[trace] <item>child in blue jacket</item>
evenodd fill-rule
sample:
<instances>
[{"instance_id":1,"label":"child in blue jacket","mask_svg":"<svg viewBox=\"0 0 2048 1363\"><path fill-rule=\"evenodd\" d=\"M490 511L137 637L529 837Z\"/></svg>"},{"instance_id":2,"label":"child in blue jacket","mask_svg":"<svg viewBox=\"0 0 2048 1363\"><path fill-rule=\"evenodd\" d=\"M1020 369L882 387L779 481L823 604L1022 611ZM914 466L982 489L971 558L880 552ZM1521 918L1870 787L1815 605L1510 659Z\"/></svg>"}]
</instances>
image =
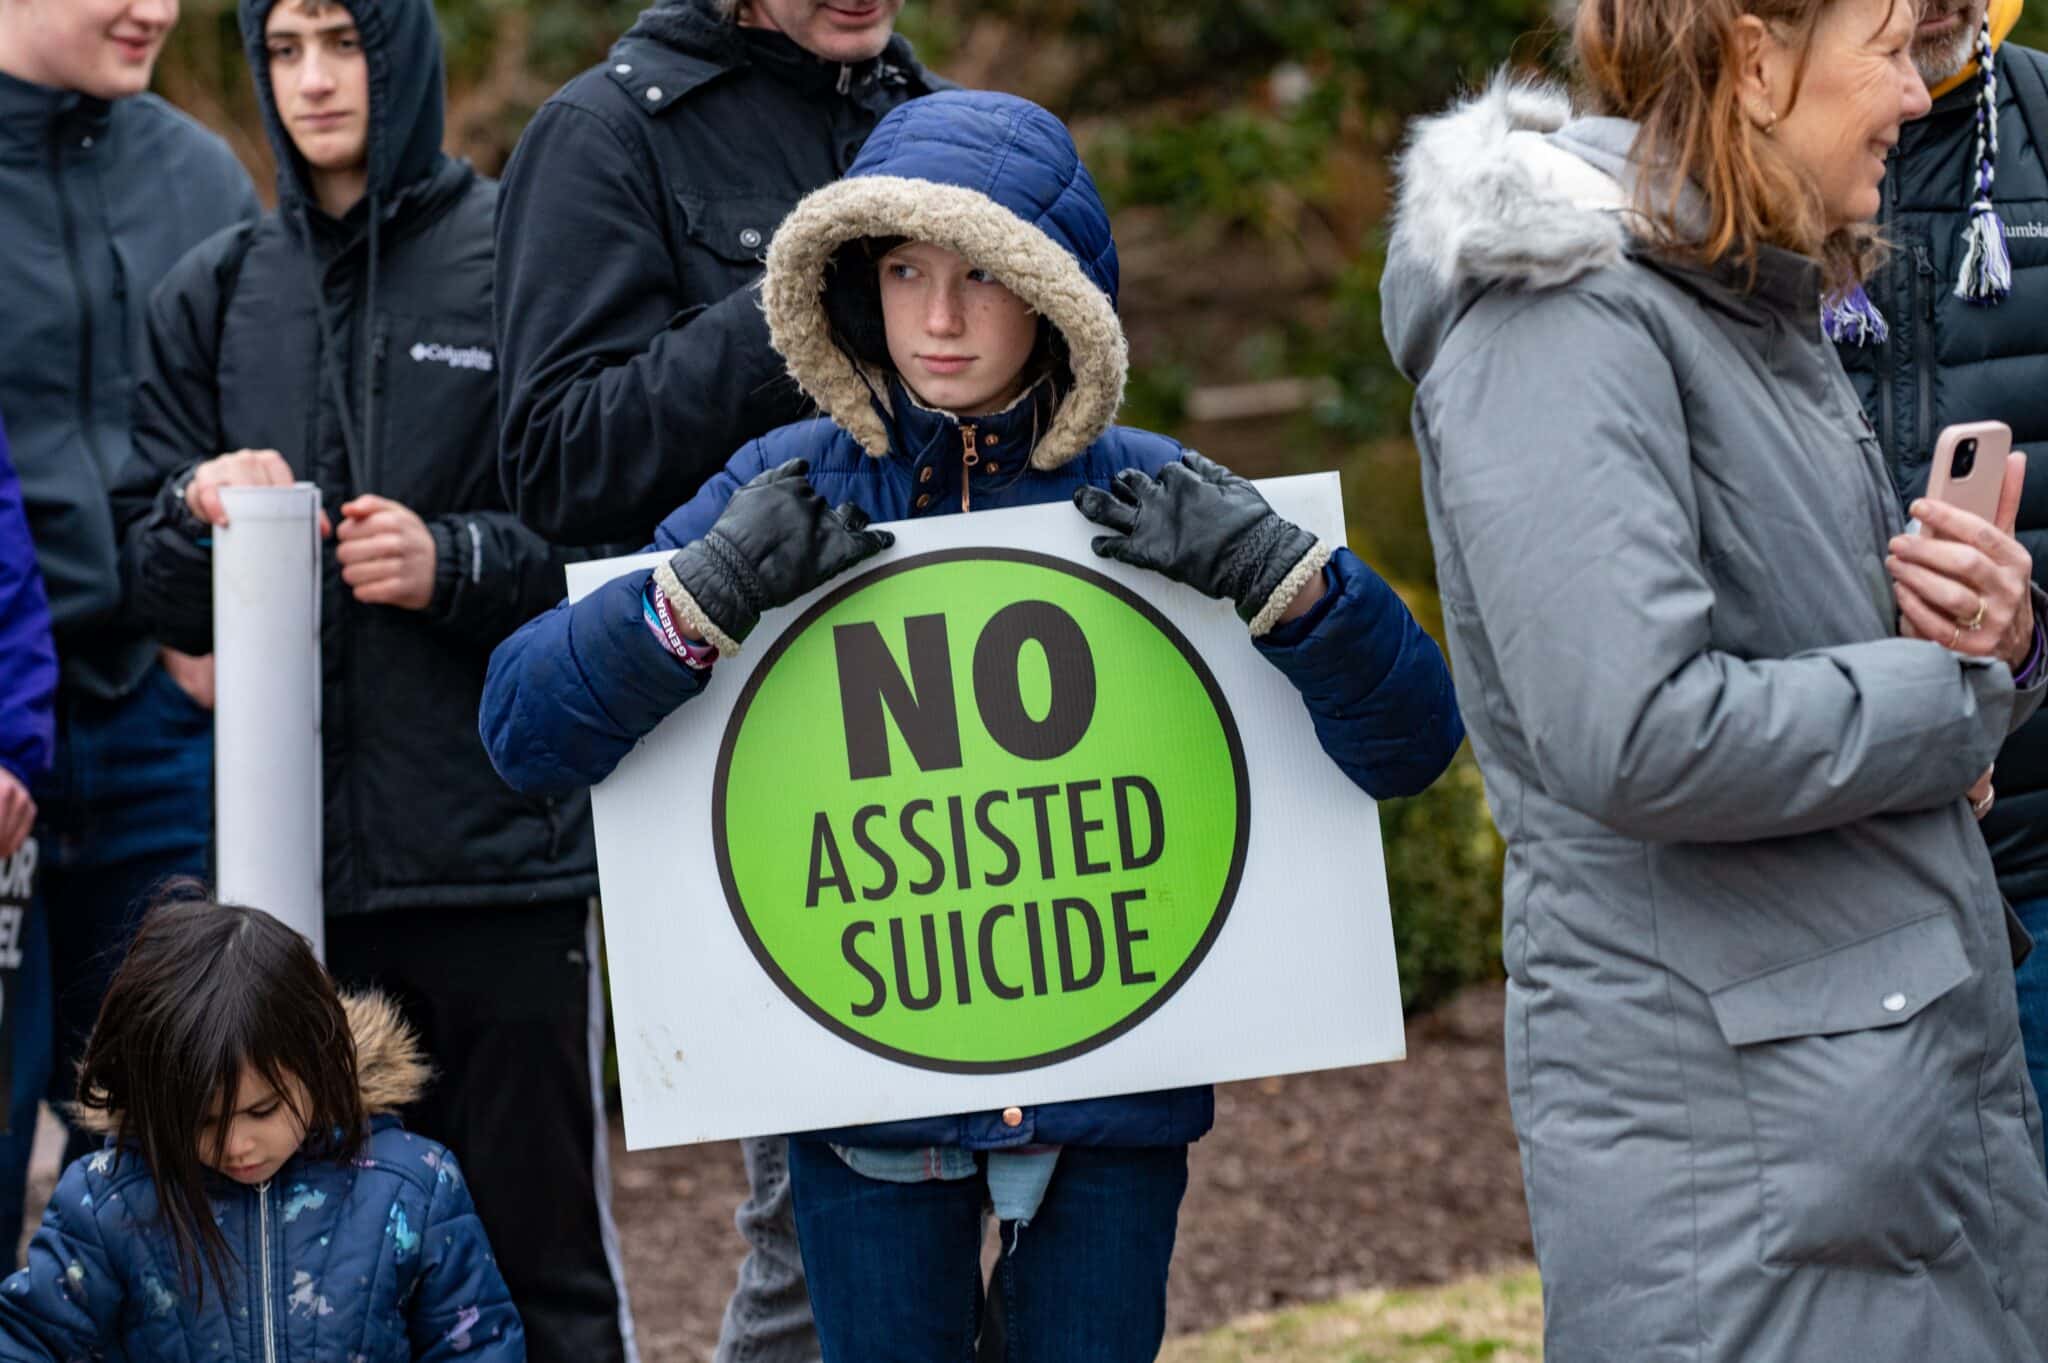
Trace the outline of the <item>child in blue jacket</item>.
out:
<instances>
[{"instance_id":1,"label":"child in blue jacket","mask_svg":"<svg viewBox=\"0 0 2048 1363\"><path fill-rule=\"evenodd\" d=\"M908 103L883 119L845 179L806 198L776 233L763 286L770 331L792 374L826 415L758 438L656 531L671 558L529 623L494 653L481 714L486 744L502 776L526 791L564 791L604 778L637 741L713 680L715 657L738 647L763 610L795 599L892 542L868 522L1070 499L1105 530L1095 550L1234 601L1260 651L1298 686L1326 751L1355 782L1378 798L1417 793L1446 767L1463 735L1443 657L1387 585L1347 549L1332 549L1275 514L1250 484L1162 436L1112 424L1126 377L1125 343L1115 311L1117 260L1106 211L1064 125L1028 101L992 93L944 93ZM1006 1230L999 1276L1011 1359L1128 1363L1154 1358L1164 1332L1166 1283L1189 1145L1212 1124L1212 1095L1204 1087L891 1123L792 1139L789 1154L799 1237L825 1360L954 1363L971 1355L978 1317L981 1210L990 1201Z\"/></svg>"},{"instance_id":2,"label":"child in blue jacket","mask_svg":"<svg viewBox=\"0 0 2048 1363\"><path fill-rule=\"evenodd\" d=\"M85 1119L109 1131L108 1146L66 1169L30 1245L27 1266L0 1283L0 1360L218 1360L223 1363L446 1361L524 1363L525 1337L453 1157L439 1144L407 1134L391 1113L414 1099L428 1077L414 1040L392 1006L374 995L342 999L302 936L260 911L184 899L152 911L113 980L81 1066L78 1103Z\"/></svg>"}]
</instances>

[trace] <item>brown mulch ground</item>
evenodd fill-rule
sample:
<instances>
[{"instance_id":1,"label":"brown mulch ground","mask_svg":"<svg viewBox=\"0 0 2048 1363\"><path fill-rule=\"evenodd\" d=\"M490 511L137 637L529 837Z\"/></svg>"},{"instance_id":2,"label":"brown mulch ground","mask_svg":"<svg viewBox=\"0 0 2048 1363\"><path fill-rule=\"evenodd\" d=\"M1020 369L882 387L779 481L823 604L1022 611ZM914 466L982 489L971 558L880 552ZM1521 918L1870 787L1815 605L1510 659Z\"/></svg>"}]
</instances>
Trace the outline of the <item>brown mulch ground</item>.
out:
<instances>
[{"instance_id":1,"label":"brown mulch ground","mask_svg":"<svg viewBox=\"0 0 2048 1363\"><path fill-rule=\"evenodd\" d=\"M1169 1328L1175 1334L1205 1329L1253 1310L1322 1299L1367 1286L1440 1282L1530 1258L1532 1251L1504 1085L1501 1056L1502 991L1492 986L1470 989L1451 1004L1409 1024L1409 1058L1404 1063L1228 1085L1219 1091L1217 1130L1194 1147L1173 1272ZM742 1244L731 1222L745 1183L736 1147L723 1144L614 1155L615 1200L644 1363L694 1363L709 1356Z\"/></svg>"}]
</instances>

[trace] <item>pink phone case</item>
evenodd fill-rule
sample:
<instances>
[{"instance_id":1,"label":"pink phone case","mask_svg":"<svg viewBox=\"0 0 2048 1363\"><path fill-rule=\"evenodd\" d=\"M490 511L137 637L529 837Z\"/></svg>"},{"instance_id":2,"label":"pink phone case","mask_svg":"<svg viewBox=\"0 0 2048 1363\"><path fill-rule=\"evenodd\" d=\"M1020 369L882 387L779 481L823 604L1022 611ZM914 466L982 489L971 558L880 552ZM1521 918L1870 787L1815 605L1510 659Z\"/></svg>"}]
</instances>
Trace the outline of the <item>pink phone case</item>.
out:
<instances>
[{"instance_id":1,"label":"pink phone case","mask_svg":"<svg viewBox=\"0 0 2048 1363\"><path fill-rule=\"evenodd\" d=\"M1926 496L1966 510L1986 520L1995 520L2013 433L2008 425L1994 420L1950 425L1941 432L1937 442ZM1957 448L1966 440L1975 440L1974 462L1961 477L1953 471Z\"/></svg>"}]
</instances>

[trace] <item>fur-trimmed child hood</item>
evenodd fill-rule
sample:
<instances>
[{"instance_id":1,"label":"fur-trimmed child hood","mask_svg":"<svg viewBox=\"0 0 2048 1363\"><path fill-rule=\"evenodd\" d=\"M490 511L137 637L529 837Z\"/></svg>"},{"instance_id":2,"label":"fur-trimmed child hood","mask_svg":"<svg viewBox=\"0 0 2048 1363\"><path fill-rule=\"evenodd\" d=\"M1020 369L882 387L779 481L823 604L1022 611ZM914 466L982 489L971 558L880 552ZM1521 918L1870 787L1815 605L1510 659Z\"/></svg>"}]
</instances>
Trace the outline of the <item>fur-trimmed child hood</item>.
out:
<instances>
[{"instance_id":1,"label":"fur-trimmed child hood","mask_svg":"<svg viewBox=\"0 0 2048 1363\"><path fill-rule=\"evenodd\" d=\"M341 999L357 1049L358 1086L367 1116L394 1114L416 1101L425 1090L432 1075L413 1029L384 995L373 991L356 994L343 993Z\"/></svg>"},{"instance_id":2,"label":"fur-trimmed child hood","mask_svg":"<svg viewBox=\"0 0 2048 1363\"><path fill-rule=\"evenodd\" d=\"M1629 239L1627 209L1635 178L1628 157L1636 125L1616 119L1574 119L1570 99L1562 87L1504 76L1443 113L1416 120L1398 166L1398 200L1381 292L1384 335L1399 368L1413 381L1421 380L1453 325L1479 294L1496 285L1553 288L1623 260Z\"/></svg>"},{"instance_id":3,"label":"fur-trimmed child hood","mask_svg":"<svg viewBox=\"0 0 2048 1363\"><path fill-rule=\"evenodd\" d=\"M872 456L889 453L886 376L853 358L852 348L835 339L825 301L836 251L858 238L902 237L939 244L986 269L1054 326L1064 339L1073 380L1032 451L1032 467L1055 469L1084 451L1110 426L1121 403L1127 368L1126 342L1116 311L1118 264L1107 211L1067 129L1056 117L1027 100L999 93L950 91L907 102L884 117L844 179L811 193L785 218L770 247L763 286L764 305L773 343L801 388Z\"/></svg>"},{"instance_id":4,"label":"fur-trimmed child hood","mask_svg":"<svg viewBox=\"0 0 2048 1363\"><path fill-rule=\"evenodd\" d=\"M422 1096L432 1076L414 1031L392 1003L379 992L342 993L341 1002L356 1046L358 1087L367 1117L395 1114ZM71 1118L82 1128L104 1135L112 1133L117 1123L117 1113L73 1104Z\"/></svg>"}]
</instances>

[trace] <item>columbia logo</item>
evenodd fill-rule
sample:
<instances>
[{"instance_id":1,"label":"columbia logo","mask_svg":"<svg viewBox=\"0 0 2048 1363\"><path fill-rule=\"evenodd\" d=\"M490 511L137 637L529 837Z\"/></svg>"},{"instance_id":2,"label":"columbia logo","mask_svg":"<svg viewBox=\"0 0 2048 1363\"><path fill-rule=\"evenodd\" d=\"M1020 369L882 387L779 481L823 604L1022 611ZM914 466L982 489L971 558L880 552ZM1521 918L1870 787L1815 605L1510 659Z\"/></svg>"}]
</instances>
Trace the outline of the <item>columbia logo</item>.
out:
<instances>
[{"instance_id":1,"label":"columbia logo","mask_svg":"<svg viewBox=\"0 0 2048 1363\"><path fill-rule=\"evenodd\" d=\"M422 342L414 344L409 353L414 362L444 364L453 368L474 370L487 373L494 370L494 357L492 351L479 347L453 347Z\"/></svg>"},{"instance_id":2,"label":"columbia logo","mask_svg":"<svg viewBox=\"0 0 2048 1363\"><path fill-rule=\"evenodd\" d=\"M2025 222L2009 224L2006 229L2009 236L2028 238L2033 239L2048 238L2048 223Z\"/></svg>"}]
</instances>

